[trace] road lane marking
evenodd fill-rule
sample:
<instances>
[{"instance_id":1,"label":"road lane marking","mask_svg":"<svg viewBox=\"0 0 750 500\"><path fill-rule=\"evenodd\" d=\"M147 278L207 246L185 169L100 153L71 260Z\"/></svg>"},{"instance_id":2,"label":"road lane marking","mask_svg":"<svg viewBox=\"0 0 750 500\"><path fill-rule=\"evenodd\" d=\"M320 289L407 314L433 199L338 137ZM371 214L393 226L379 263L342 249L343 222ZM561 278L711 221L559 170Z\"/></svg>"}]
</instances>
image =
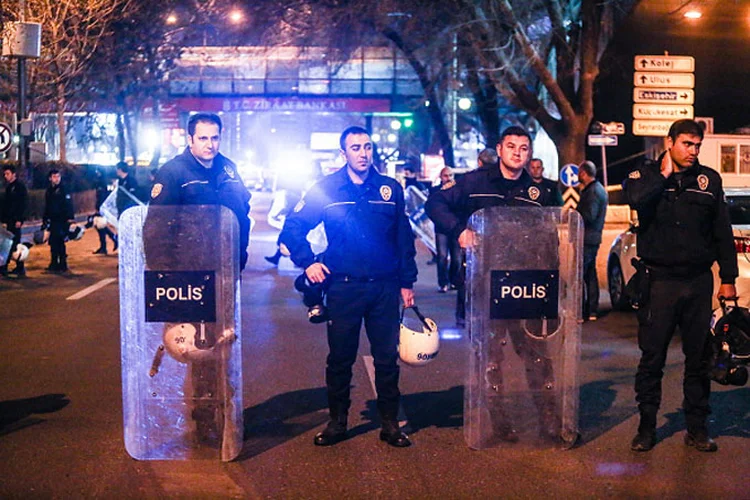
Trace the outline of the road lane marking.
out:
<instances>
[{"instance_id":1,"label":"road lane marking","mask_svg":"<svg viewBox=\"0 0 750 500\"><path fill-rule=\"evenodd\" d=\"M106 286L113 282L117 281L117 278L108 278L103 280L102 280L97 283L82 290L66 298L66 300L78 300Z\"/></svg>"},{"instance_id":2,"label":"road lane marking","mask_svg":"<svg viewBox=\"0 0 750 500\"><path fill-rule=\"evenodd\" d=\"M370 381L373 392L377 399L377 390L375 384L375 375L374 360L372 356L362 356L368 376ZM407 424L407 420L402 406L399 404L398 416L399 418L399 424L402 428Z\"/></svg>"}]
</instances>

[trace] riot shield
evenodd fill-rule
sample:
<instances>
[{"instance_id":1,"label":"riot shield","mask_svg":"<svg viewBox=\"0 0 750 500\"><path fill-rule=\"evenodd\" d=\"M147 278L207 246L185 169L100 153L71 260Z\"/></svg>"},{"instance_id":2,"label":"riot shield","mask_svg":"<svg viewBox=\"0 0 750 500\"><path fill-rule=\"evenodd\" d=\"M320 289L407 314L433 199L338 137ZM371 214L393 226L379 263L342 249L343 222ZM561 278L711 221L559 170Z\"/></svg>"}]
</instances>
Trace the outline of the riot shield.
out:
<instances>
[{"instance_id":1,"label":"riot shield","mask_svg":"<svg viewBox=\"0 0 750 500\"><path fill-rule=\"evenodd\" d=\"M405 209L413 231L431 252L437 253L435 231L434 225L427 215L424 207L427 199L427 195L414 186L408 186L405 190Z\"/></svg>"},{"instance_id":2,"label":"riot shield","mask_svg":"<svg viewBox=\"0 0 750 500\"><path fill-rule=\"evenodd\" d=\"M2 227L0 227L0 266L4 266L8 264L11 259L11 250L13 246L13 242L14 234Z\"/></svg>"},{"instance_id":3,"label":"riot shield","mask_svg":"<svg viewBox=\"0 0 750 500\"><path fill-rule=\"evenodd\" d=\"M224 206L139 206L125 211L120 218L120 256L119 260L124 428L125 445L129 454L136 459L168 459L177 460L218 458L228 462L239 454L243 444L239 279L239 230L235 215Z\"/></svg>"},{"instance_id":4,"label":"riot shield","mask_svg":"<svg viewBox=\"0 0 750 500\"><path fill-rule=\"evenodd\" d=\"M580 355L582 292L582 251L583 223L577 212L559 208L531 208L494 207L474 213L467 226L477 234L477 245L467 252L467 315L471 349L464 413L465 440L470 448L480 449L491 447L571 448L578 439L578 367Z\"/></svg>"}]
</instances>

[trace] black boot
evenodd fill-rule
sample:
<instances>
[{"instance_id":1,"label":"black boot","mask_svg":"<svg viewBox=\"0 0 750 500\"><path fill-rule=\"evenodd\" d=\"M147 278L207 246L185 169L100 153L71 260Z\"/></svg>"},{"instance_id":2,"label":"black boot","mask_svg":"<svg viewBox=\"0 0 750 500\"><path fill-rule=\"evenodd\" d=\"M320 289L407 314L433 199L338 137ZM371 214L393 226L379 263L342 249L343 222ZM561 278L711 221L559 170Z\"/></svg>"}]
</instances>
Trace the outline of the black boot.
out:
<instances>
[{"instance_id":1,"label":"black boot","mask_svg":"<svg viewBox=\"0 0 750 500\"><path fill-rule=\"evenodd\" d=\"M10 271L9 274L14 274L18 277L25 277L26 275L25 267L25 263L20 261L18 261L14 270Z\"/></svg>"},{"instance_id":2,"label":"black boot","mask_svg":"<svg viewBox=\"0 0 750 500\"><path fill-rule=\"evenodd\" d=\"M641 409L640 422L637 435L633 439L631 443L631 450L641 452L646 452L651 450L656 444L656 409L649 409L645 410Z\"/></svg>"},{"instance_id":3,"label":"black boot","mask_svg":"<svg viewBox=\"0 0 750 500\"><path fill-rule=\"evenodd\" d=\"M718 446L714 440L709 436L708 431L705 425L693 428L689 428L685 436L684 441L687 446L693 447L702 452L714 452L718 450Z\"/></svg>"},{"instance_id":4,"label":"black boot","mask_svg":"<svg viewBox=\"0 0 750 500\"><path fill-rule=\"evenodd\" d=\"M61 272L67 272L68 270L67 261L67 257L65 256L60 256L60 261L58 271Z\"/></svg>"},{"instance_id":5,"label":"black boot","mask_svg":"<svg viewBox=\"0 0 750 500\"><path fill-rule=\"evenodd\" d=\"M399 448L409 447L412 444L408 436L400 430L398 420L389 418L383 420L380 435L380 440L386 442L391 446Z\"/></svg>"},{"instance_id":6,"label":"black boot","mask_svg":"<svg viewBox=\"0 0 750 500\"><path fill-rule=\"evenodd\" d=\"M346 439L347 437L347 416L346 414L334 416L332 413L331 418L324 430L316 435L314 439L314 444L317 446L332 446Z\"/></svg>"}]
</instances>

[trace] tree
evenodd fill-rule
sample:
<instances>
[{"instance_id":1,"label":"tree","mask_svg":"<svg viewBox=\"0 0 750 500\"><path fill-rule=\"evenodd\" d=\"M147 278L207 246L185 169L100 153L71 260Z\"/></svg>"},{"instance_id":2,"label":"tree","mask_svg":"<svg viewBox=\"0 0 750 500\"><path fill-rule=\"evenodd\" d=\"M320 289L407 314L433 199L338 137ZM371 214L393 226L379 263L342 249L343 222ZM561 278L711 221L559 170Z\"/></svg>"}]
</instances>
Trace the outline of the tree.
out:
<instances>
[{"instance_id":1,"label":"tree","mask_svg":"<svg viewBox=\"0 0 750 500\"><path fill-rule=\"evenodd\" d=\"M71 98L79 91L82 79L90 67L92 57L100 43L109 33L110 25L116 14L127 11L131 0L27 0L26 4L25 21L41 23L42 27L41 57L30 64L31 100L37 107L42 103L49 103L57 114L60 159L66 161L65 122L64 113L69 110ZM11 6L5 5L7 19L16 20L19 16L18 9L12 11Z\"/></svg>"},{"instance_id":2,"label":"tree","mask_svg":"<svg viewBox=\"0 0 750 500\"><path fill-rule=\"evenodd\" d=\"M322 40L346 53L346 44L355 46L372 43L374 35L385 38L398 47L418 74L430 106L430 116L445 151L450 152L450 141L444 125L448 91L465 84L474 95L485 137L490 141L499 134L498 110L507 102L534 118L556 144L561 164L572 162L579 163L585 158L585 135L593 116L594 83L599 72L599 61L616 25L636 4L637 0L386 0L379 2L360 0L320 0L303 2L304 9L296 9L295 30L289 30L300 40L310 43Z\"/></svg>"}]
</instances>

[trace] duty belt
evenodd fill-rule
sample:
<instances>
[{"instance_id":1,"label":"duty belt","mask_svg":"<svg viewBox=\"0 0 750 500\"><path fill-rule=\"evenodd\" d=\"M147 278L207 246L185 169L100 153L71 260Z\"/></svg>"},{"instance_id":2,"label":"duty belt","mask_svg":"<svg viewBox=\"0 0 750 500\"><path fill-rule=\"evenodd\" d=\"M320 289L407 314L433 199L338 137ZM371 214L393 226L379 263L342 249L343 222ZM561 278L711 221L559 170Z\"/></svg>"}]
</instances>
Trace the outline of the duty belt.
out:
<instances>
[{"instance_id":1,"label":"duty belt","mask_svg":"<svg viewBox=\"0 0 750 500\"><path fill-rule=\"evenodd\" d=\"M367 283L373 282L392 281L397 281L398 277L390 275L385 275L370 277L366 277L354 276L342 274L334 274L329 278L334 282L344 282Z\"/></svg>"}]
</instances>

